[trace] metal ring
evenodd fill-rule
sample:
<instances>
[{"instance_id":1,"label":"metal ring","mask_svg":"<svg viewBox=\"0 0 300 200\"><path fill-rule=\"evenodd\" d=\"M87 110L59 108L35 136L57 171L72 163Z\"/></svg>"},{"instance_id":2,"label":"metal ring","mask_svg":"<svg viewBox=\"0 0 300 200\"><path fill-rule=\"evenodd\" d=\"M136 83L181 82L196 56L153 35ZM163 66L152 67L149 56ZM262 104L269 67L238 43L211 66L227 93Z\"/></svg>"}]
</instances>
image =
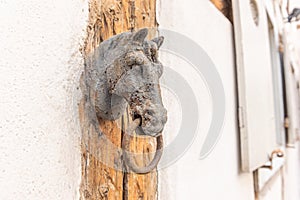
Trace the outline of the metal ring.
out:
<instances>
[{"instance_id":1,"label":"metal ring","mask_svg":"<svg viewBox=\"0 0 300 200\"><path fill-rule=\"evenodd\" d=\"M132 135L133 131L137 128L140 122L140 119L135 119L132 124L130 124L128 128L125 132L123 136L122 145L124 160L125 164L129 167L132 172L139 174L146 174L150 172L156 168L162 155L163 141L163 139L162 134L155 138L157 142L156 147L156 151L154 157L150 163L146 166L142 167L139 167L136 163L134 157L129 155L130 137L134 137Z\"/></svg>"}]
</instances>

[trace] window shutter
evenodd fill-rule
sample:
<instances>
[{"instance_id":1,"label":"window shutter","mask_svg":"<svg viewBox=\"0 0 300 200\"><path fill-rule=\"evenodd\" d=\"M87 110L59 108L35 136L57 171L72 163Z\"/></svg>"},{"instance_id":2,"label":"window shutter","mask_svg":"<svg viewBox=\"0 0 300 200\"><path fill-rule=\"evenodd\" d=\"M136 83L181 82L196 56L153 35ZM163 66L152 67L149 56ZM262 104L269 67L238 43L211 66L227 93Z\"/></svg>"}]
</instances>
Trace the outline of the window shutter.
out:
<instances>
[{"instance_id":1,"label":"window shutter","mask_svg":"<svg viewBox=\"0 0 300 200\"><path fill-rule=\"evenodd\" d=\"M266 11L263 2L259 0L237 0L232 2L233 4L234 26L237 64L238 95L239 107L239 124L241 144L241 166L243 171L252 171L264 165L268 160L269 156L276 146L276 124L273 79L269 38L268 21Z\"/></svg>"}]
</instances>

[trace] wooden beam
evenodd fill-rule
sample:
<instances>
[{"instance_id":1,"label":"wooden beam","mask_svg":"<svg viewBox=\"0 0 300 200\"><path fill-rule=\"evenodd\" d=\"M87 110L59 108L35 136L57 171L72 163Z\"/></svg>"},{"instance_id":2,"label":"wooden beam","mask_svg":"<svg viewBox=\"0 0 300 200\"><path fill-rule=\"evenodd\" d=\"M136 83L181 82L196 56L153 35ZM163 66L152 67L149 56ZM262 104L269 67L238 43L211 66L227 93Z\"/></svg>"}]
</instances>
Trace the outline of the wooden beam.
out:
<instances>
[{"instance_id":1,"label":"wooden beam","mask_svg":"<svg viewBox=\"0 0 300 200\"><path fill-rule=\"evenodd\" d=\"M109 146L103 142L100 137L91 126L88 122L87 103L83 97L79 107L80 120L82 132L81 142L82 162L82 177L80 189L80 199L93 199L97 200L102 199L116 200L147 199L152 200L156 199L157 193L157 171L144 175L139 175L132 173L124 173L115 169L124 167L122 160L122 154L113 154ZM103 41L114 35L127 31L134 30L145 27L154 28L157 26L155 14L155 0L90 0L89 7L89 18L87 30L87 35L84 46L82 50L83 55L86 56L94 51L95 48ZM126 127L130 120L127 111L122 118L113 122L99 119L99 125L100 129L110 140L116 147L121 147L122 133L121 127ZM151 152L155 150L156 144L154 140L136 138L131 144L131 150L135 152ZM104 156L110 157L114 162L115 167L108 166L101 162ZM142 164L146 164L151 158L148 157L136 162ZM151 30L149 36L154 37L155 31ZM84 84L84 80L81 80L81 84Z\"/></svg>"}]
</instances>

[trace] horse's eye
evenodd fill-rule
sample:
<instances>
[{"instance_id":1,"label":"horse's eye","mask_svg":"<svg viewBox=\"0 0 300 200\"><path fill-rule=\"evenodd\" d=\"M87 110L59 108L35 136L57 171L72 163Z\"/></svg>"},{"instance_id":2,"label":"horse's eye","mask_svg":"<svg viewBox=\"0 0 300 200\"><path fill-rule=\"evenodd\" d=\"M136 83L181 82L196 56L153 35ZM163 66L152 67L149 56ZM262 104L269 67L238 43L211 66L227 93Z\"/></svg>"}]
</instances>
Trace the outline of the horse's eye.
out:
<instances>
[{"instance_id":1,"label":"horse's eye","mask_svg":"<svg viewBox=\"0 0 300 200\"><path fill-rule=\"evenodd\" d=\"M126 64L130 66L133 65L140 65L144 63L143 54L138 52L131 52L127 54L126 59Z\"/></svg>"},{"instance_id":2,"label":"horse's eye","mask_svg":"<svg viewBox=\"0 0 300 200\"><path fill-rule=\"evenodd\" d=\"M136 57L136 64L140 65L143 64L143 58L141 56L137 56L139 57Z\"/></svg>"},{"instance_id":3,"label":"horse's eye","mask_svg":"<svg viewBox=\"0 0 300 200\"><path fill-rule=\"evenodd\" d=\"M150 110L146 110L145 114L152 116L153 115L153 111Z\"/></svg>"}]
</instances>

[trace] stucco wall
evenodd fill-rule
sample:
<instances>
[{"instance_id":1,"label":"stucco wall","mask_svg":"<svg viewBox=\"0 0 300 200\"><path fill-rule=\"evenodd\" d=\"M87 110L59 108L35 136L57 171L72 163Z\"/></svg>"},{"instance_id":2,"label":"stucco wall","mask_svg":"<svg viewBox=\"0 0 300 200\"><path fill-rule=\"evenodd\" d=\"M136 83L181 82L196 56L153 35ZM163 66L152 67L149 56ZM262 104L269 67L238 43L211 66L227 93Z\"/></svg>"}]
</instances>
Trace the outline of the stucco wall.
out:
<instances>
[{"instance_id":1,"label":"stucco wall","mask_svg":"<svg viewBox=\"0 0 300 200\"><path fill-rule=\"evenodd\" d=\"M0 103L0 189L0 199L77 199L80 176L79 125L77 121L77 102L79 98L77 89L79 77L82 67L83 60L79 50L85 34L88 1L84 0L80 1L65 0L61 1L29 0L24 1L10 0L0 0L0 41L1 45L0 52L1 57L0 62L0 90L1 94Z\"/></svg>"}]
</instances>

